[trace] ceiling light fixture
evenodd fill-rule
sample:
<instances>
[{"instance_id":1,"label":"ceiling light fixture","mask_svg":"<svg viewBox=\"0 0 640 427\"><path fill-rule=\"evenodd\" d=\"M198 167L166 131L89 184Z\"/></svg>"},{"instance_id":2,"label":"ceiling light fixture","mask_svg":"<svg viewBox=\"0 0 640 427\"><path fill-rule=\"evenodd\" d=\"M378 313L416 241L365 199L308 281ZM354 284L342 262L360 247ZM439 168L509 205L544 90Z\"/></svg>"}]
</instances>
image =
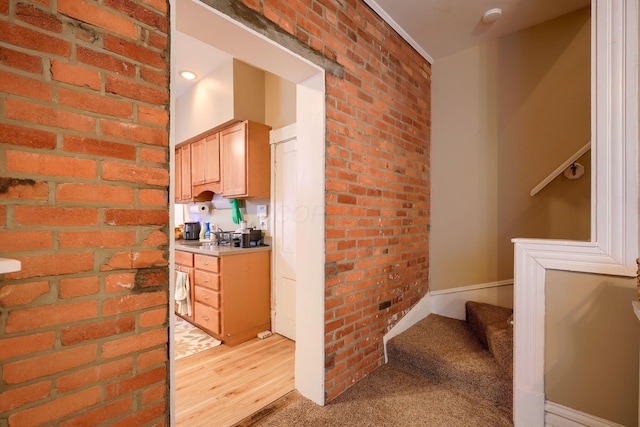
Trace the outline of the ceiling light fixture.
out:
<instances>
[{"instance_id":1,"label":"ceiling light fixture","mask_svg":"<svg viewBox=\"0 0 640 427\"><path fill-rule=\"evenodd\" d=\"M197 78L197 75L194 73L190 71L185 71L187 70L183 71L182 71L179 73L182 78L189 80L193 80Z\"/></svg>"},{"instance_id":2,"label":"ceiling light fixture","mask_svg":"<svg viewBox=\"0 0 640 427\"><path fill-rule=\"evenodd\" d=\"M489 10L488 10L483 14L482 19L483 22L489 24L494 22L500 18L502 14L502 9L498 8L494 8Z\"/></svg>"}]
</instances>

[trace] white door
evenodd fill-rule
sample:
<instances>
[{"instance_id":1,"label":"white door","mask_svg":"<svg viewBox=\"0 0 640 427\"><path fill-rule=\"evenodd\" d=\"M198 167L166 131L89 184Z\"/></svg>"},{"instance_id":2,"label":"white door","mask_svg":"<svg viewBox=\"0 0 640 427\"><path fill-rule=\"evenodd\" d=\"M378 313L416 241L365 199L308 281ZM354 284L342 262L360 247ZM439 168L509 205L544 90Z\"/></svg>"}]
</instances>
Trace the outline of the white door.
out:
<instances>
[{"instance_id":1,"label":"white door","mask_svg":"<svg viewBox=\"0 0 640 427\"><path fill-rule=\"evenodd\" d=\"M274 198L273 202L274 212L274 243L273 247L275 292L274 301L274 330L273 331L295 341L296 302L296 245L297 225L295 220L297 201L297 141L295 135L295 126L292 136L290 132L274 132L274 135L280 135L276 140L272 139L275 144L274 183Z\"/></svg>"}]
</instances>

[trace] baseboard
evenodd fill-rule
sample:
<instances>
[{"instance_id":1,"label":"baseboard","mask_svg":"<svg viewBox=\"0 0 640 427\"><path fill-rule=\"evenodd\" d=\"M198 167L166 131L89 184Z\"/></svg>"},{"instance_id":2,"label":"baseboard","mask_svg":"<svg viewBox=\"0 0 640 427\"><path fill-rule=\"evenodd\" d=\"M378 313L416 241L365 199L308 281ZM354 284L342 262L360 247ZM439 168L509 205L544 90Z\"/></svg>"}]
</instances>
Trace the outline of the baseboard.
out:
<instances>
[{"instance_id":1,"label":"baseboard","mask_svg":"<svg viewBox=\"0 0 640 427\"><path fill-rule=\"evenodd\" d=\"M548 401L545 404L545 426L550 427L623 427L622 425L588 414Z\"/></svg>"},{"instance_id":2,"label":"baseboard","mask_svg":"<svg viewBox=\"0 0 640 427\"><path fill-rule=\"evenodd\" d=\"M513 308L513 279L508 280L435 291L430 292L431 300L431 312L437 314L461 320L465 320L466 316L465 309L465 301L471 301L482 302L504 307Z\"/></svg>"},{"instance_id":3,"label":"baseboard","mask_svg":"<svg viewBox=\"0 0 640 427\"><path fill-rule=\"evenodd\" d=\"M387 343L389 340L405 331L424 318L431 314L431 296L428 294L423 298L386 334L384 335L383 339L385 362L386 364L388 362L387 349Z\"/></svg>"}]
</instances>

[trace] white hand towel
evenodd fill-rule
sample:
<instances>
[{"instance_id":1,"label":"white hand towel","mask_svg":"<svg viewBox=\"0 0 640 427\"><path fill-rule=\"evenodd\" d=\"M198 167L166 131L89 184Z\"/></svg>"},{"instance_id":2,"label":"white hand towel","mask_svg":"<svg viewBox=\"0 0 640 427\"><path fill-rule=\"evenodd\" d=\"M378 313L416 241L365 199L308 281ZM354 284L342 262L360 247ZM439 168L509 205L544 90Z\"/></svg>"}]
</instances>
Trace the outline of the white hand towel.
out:
<instances>
[{"instance_id":1,"label":"white hand towel","mask_svg":"<svg viewBox=\"0 0 640 427\"><path fill-rule=\"evenodd\" d=\"M179 271L176 275L176 279L174 297L177 304L177 308L178 314L183 315L191 316L190 286L188 273Z\"/></svg>"}]
</instances>

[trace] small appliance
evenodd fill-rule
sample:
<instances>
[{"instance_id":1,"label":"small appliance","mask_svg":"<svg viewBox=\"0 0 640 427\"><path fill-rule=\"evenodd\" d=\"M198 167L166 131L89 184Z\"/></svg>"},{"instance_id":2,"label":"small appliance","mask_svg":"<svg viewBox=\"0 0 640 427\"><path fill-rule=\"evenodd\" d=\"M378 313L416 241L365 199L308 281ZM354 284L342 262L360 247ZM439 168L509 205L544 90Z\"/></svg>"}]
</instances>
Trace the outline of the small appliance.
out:
<instances>
[{"instance_id":1,"label":"small appliance","mask_svg":"<svg viewBox=\"0 0 640 427\"><path fill-rule=\"evenodd\" d=\"M201 226L199 222L188 222L184 224L184 229L183 236L184 240L198 240L201 229Z\"/></svg>"}]
</instances>

